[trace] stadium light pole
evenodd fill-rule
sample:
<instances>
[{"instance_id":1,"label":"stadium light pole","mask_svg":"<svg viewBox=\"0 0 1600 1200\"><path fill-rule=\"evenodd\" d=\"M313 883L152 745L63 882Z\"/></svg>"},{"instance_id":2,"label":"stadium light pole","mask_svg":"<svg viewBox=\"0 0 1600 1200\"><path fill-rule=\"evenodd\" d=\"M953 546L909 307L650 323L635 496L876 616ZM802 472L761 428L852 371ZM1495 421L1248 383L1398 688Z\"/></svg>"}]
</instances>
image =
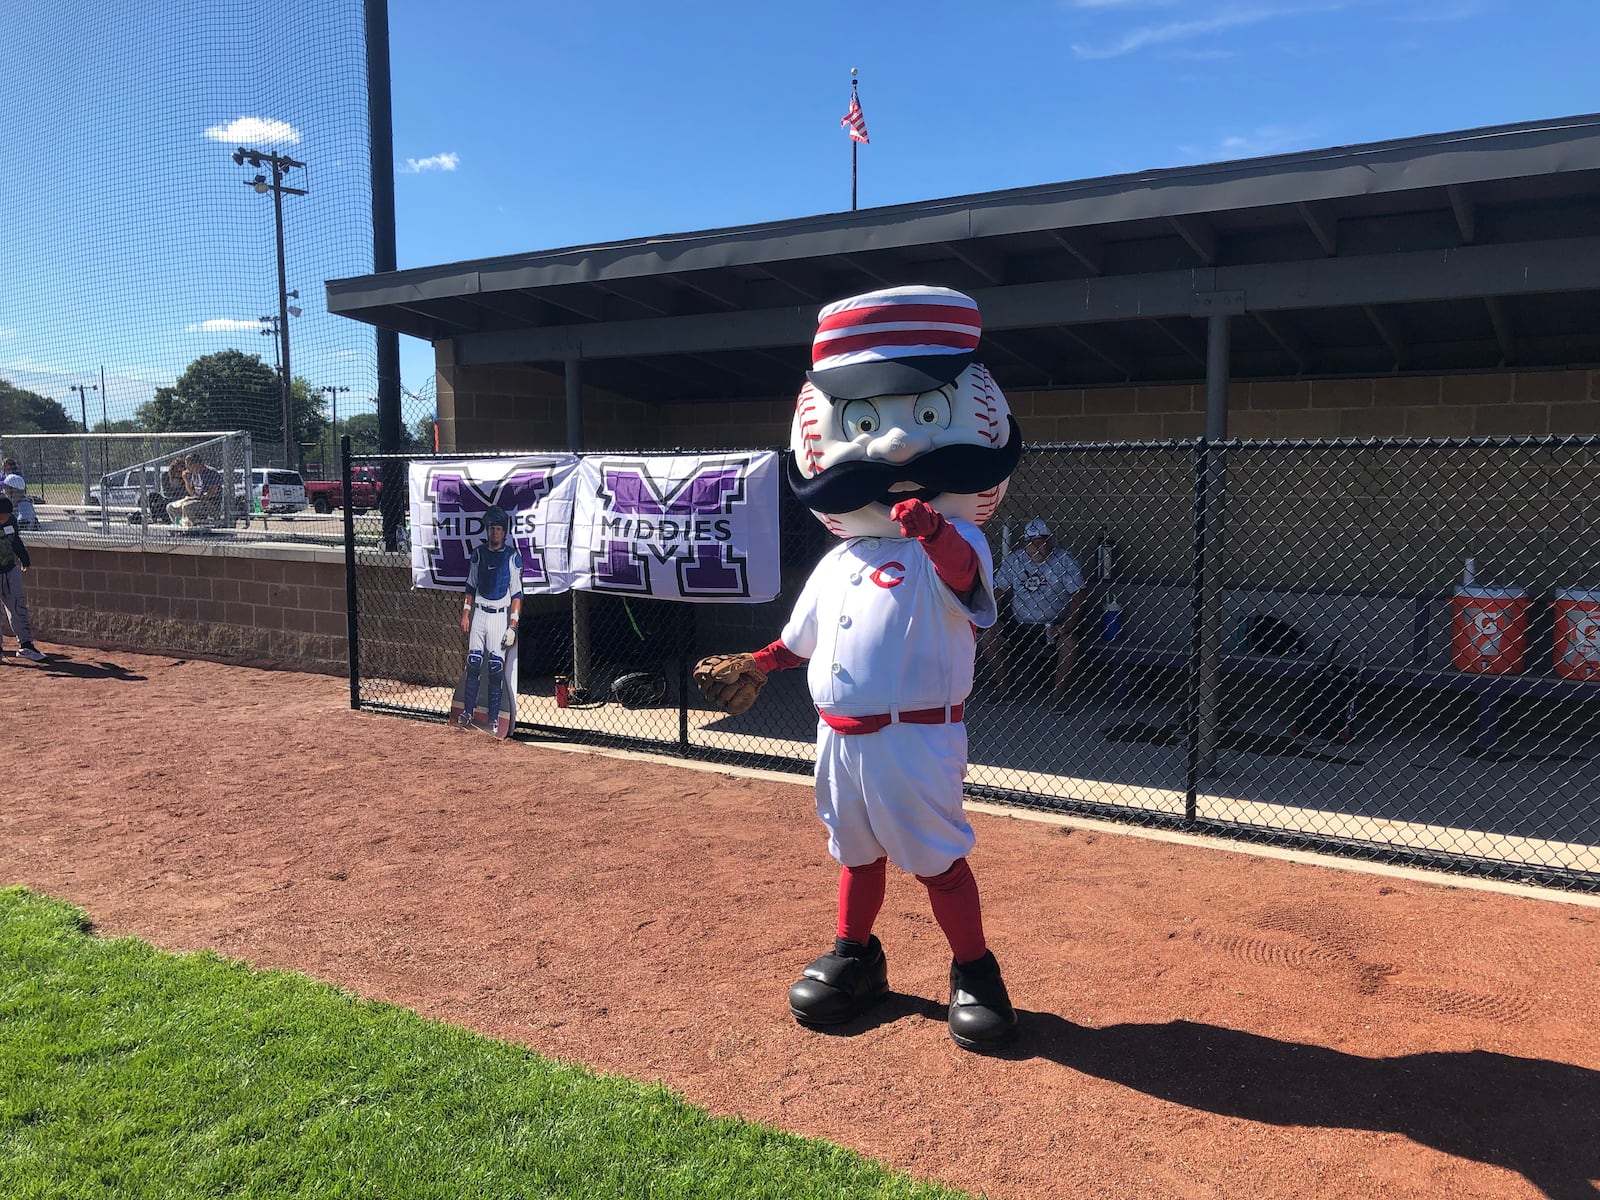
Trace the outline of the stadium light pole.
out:
<instances>
[{"instance_id":1,"label":"stadium light pole","mask_svg":"<svg viewBox=\"0 0 1600 1200\"><path fill-rule=\"evenodd\" d=\"M273 197L278 279L278 326L280 354L280 382L285 466L291 466L294 441L292 429L292 381L288 320L289 313L282 201L283 194L306 195L306 189L288 187L283 181L287 171L296 168L304 169L306 164L286 156L238 147L231 156L236 165L259 169L265 163L271 171L270 183L264 173L258 173L244 183L259 194L271 193Z\"/></svg>"},{"instance_id":2,"label":"stadium light pole","mask_svg":"<svg viewBox=\"0 0 1600 1200\"><path fill-rule=\"evenodd\" d=\"M350 391L349 386L339 385L322 385L321 390L329 395L331 404L332 444L336 451L338 446L337 397L339 393Z\"/></svg>"},{"instance_id":3,"label":"stadium light pole","mask_svg":"<svg viewBox=\"0 0 1600 1200\"><path fill-rule=\"evenodd\" d=\"M88 391L101 391L99 385L91 384L89 385L69 385L69 390L78 393L83 426L84 438L82 455L83 485L84 493L83 502L86 506L91 503L91 489L89 467L89 427L87 417L87 403L86 396Z\"/></svg>"}]
</instances>

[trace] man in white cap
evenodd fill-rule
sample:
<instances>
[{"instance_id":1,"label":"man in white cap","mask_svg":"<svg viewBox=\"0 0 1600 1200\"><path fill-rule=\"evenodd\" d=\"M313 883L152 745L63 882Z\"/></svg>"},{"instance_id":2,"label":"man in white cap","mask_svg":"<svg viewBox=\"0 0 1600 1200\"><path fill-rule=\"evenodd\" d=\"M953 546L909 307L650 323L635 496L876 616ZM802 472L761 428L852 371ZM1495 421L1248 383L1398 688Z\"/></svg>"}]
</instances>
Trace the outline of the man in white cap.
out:
<instances>
[{"instance_id":1,"label":"man in white cap","mask_svg":"<svg viewBox=\"0 0 1600 1200\"><path fill-rule=\"evenodd\" d=\"M1003 694L1014 684L1018 659L1041 659L1054 664L1051 704L1059 712L1069 711L1068 688L1077 653L1076 631L1083 600L1084 578L1072 554L1055 546L1050 526L1037 516L1024 525L1022 547L1007 557L994 577L997 595L1011 595L1010 620L1003 618L980 635L980 648L997 690Z\"/></svg>"},{"instance_id":2,"label":"man in white cap","mask_svg":"<svg viewBox=\"0 0 1600 1200\"><path fill-rule=\"evenodd\" d=\"M27 495L25 478L15 472L4 475L0 480L0 493L12 501L16 527L22 530L34 530L40 527L34 505Z\"/></svg>"},{"instance_id":3,"label":"man in white cap","mask_svg":"<svg viewBox=\"0 0 1600 1200\"><path fill-rule=\"evenodd\" d=\"M804 666L819 715L815 803L841 870L834 949L811 963L788 992L791 1014L808 1027L846 1023L888 994L886 956L873 927L884 900L888 860L926 886L933 914L951 948L948 1032L963 1049L986 1050L1013 1037L1017 1018L984 931L977 883L967 859L976 839L962 808L967 746L963 707L974 677L974 630L995 621L990 549L978 525L994 514L1022 452L1020 432L998 387L974 356L982 326L972 299L945 287L920 286L885 289L830 304L821 311L808 383L802 388L791 428L790 489L842 541L823 557L803 589L779 639L753 654L714 655L697 665L695 675L708 698L731 713L747 710L771 671Z\"/></svg>"}]
</instances>

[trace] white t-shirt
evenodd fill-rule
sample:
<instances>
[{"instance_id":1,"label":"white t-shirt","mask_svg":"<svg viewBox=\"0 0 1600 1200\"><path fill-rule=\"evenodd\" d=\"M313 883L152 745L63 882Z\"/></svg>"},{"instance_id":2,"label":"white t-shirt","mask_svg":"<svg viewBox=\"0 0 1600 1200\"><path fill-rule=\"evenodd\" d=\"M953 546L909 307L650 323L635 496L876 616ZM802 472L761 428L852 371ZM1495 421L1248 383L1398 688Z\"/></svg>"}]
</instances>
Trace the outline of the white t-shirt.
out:
<instances>
[{"instance_id":1,"label":"white t-shirt","mask_svg":"<svg viewBox=\"0 0 1600 1200\"><path fill-rule=\"evenodd\" d=\"M1018 622L1025 624L1049 624L1065 617L1072 596L1084 587L1084 580L1076 561L1066 550L1057 548L1042 562L1035 562L1024 549L1016 551L1006 558L994 577L996 590L1012 590L1012 614Z\"/></svg>"}]
</instances>

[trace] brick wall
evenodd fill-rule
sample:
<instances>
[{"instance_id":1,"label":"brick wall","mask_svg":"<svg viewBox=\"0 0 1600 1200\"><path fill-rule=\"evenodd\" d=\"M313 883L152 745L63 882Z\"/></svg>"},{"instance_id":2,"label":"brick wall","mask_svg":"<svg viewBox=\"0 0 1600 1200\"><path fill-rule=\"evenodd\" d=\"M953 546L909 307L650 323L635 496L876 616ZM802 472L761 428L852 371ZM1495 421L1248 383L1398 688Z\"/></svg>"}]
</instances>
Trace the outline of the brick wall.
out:
<instances>
[{"instance_id":1,"label":"brick wall","mask_svg":"<svg viewBox=\"0 0 1600 1200\"><path fill-rule=\"evenodd\" d=\"M1437 437L1600 434L1600 371L1542 371L1350 379L1235 382L1229 392L1229 435L1240 438L1321 439L1343 437ZM1007 393L1025 437L1032 441L1138 441L1197 437L1205 430L1205 391L1204 384L1039 391Z\"/></svg>"},{"instance_id":2,"label":"brick wall","mask_svg":"<svg viewBox=\"0 0 1600 1200\"><path fill-rule=\"evenodd\" d=\"M311 670L342 673L347 669L344 561L342 549L244 547L180 543L156 548L70 545L42 533L28 540L33 566L25 578L37 639L47 642L112 644L138 650L204 653L226 657L291 662Z\"/></svg>"},{"instance_id":3,"label":"brick wall","mask_svg":"<svg viewBox=\"0 0 1600 1200\"><path fill-rule=\"evenodd\" d=\"M448 341L436 346L437 409L441 452L505 449L565 449L568 444L564 377L559 373L517 364L480 367L456 367ZM584 387L584 438L590 448L639 448L660 445L655 409L595 387Z\"/></svg>"},{"instance_id":4,"label":"brick wall","mask_svg":"<svg viewBox=\"0 0 1600 1200\"><path fill-rule=\"evenodd\" d=\"M1230 388L1229 433L1233 437L1295 439L1600 434L1600 371L1570 370L1339 379L1236 382ZM518 366L453 368L447 343L439 344L441 445L475 451L500 446L559 448L566 445L564 384L559 374ZM1204 430L1205 390L1203 383L1008 392L1008 399L1027 440L1034 442L1164 440L1199 436ZM647 406L595 389L585 388L585 444L590 448L786 446L794 396Z\"/></svg>"}]
</instances>

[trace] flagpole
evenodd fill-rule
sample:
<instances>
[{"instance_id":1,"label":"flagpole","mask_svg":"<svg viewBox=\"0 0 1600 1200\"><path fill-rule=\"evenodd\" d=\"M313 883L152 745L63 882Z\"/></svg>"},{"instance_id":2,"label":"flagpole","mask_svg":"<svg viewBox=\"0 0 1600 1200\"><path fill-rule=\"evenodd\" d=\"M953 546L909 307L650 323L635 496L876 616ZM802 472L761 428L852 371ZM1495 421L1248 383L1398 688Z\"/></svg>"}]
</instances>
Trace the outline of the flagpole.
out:
<instances>
[{"instance_id":1,"label":"flagpole","mask_svg":"<svg viewBox=\"0 0 1600 1200\"><path fill-rule=\"evenodd\" d=\"M850 139L852 157L851 172L851 212L857 211L857 162L858 142L852 135ZM857 68L851 68L852 81L852 108L858 105L858 91Z\"/></svg>"}]
</instances>

